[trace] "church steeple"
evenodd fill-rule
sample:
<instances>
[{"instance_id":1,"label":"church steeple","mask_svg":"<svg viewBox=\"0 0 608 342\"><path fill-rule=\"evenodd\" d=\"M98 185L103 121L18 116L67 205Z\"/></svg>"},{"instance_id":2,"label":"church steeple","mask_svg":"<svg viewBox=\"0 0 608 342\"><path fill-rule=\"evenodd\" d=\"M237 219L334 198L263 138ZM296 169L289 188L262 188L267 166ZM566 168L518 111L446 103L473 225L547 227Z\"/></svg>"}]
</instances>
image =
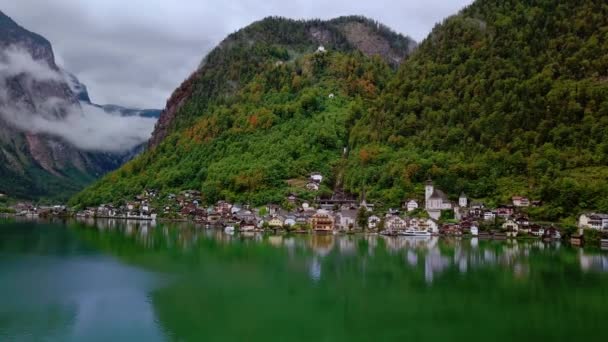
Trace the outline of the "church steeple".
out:
<instances>
[{"instance_id":1,"label":"church steeple","mask_svg":"<svg viewBox=\"0 0 608 342\"><path fill-rule=\"evenodd\" d=\"M428 202L434 191L434 187L433 182L430 178L426 181L425 192L425 205L428 209Z\"/></svg>"}]
</instances>

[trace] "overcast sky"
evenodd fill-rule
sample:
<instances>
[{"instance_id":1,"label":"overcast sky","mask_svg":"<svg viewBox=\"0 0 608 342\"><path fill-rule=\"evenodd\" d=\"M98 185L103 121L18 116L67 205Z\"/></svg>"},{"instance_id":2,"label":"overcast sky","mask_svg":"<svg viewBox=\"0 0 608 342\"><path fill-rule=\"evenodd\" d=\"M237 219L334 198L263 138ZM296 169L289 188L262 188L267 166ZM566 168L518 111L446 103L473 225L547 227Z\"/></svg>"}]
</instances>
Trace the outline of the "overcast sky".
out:
<instances>
[{"instance_id":1,"label":"overcast sky","mask_svg":"<svg viewBox=\"0 0 608 342\"><path fill-rule=\"evenodd\" d=\"M360 14L381 21L398 32L408 35L419 42L427 35L435 24L468 4L471 0L351 0L225 0L219 1L201 0L0 0L0 9L24 27L46 37L53 44L58 63L71 72L87 85L93 101L102 104L116 104L143 108L163 108L166 100L174 89L194 70L204 55L227 35L254 21L270 15L278 15L293 18L331 18L343 15Z\"/></svg>"}]
</instances>

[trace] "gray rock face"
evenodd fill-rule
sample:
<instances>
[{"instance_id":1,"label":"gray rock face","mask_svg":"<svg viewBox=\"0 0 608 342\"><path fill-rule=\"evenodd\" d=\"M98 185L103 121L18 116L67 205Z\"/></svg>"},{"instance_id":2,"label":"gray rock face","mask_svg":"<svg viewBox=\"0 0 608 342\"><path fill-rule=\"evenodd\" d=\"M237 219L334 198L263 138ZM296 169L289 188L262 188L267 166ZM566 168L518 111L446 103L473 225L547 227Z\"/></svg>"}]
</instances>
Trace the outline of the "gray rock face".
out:
<instances>
[{"instance_id":1,"label":"gray rock face","mask_svg":"<svg viewBox=\"0 0 608 342\"><path fill-rule=\"evenodd\" d=\"M79 82L77 78L57 66L51 44L43 37L20 26L0 11L0 61L12 67L0 70L0 192L19 198L58 197L64 198L77 191L96 178L120 166L142 150L140 146L125 152L111 153L84 151L59 137L27 129L27 121L33 119L32 115L44 116L47 120L63 120L70 110L79 110L82 102L109 112L119 112L124 115L147 115L151 117L158 116L159 111L150 110L145 112L114 106L103 107L92 104L85 86Z\"/></svg>"}]
</instances>

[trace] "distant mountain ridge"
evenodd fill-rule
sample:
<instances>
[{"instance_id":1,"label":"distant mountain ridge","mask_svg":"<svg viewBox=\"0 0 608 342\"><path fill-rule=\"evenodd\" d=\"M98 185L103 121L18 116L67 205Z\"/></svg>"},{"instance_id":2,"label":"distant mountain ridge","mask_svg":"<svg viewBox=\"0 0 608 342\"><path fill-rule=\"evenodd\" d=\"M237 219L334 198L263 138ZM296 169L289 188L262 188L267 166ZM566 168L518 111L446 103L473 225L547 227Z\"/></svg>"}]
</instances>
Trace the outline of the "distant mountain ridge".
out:
<instances>
[{"instance_id":1,"label":"distant mountain ridge","mask_svg":"<svg viewBox=\"0 0 608 342\"><path fill-rule=\"evenodd\" d=\"M27 124L27 119L21 112L46 114L48 120L63 120L71 110L81 108L82 103L101 108L107 112L115 112L124 115L157 117L160 111L148 110L133 110L117 106L99 106L91 103L86 89L72 74L67 78L58 77L65 72L56 65L51 43L40 35L23 28L0 11L0 54L5 67L2 72L3 91L0 98L0 156L0 191L16 198L66 198L100 176L118 167L133 156L135 151L141 151L141 146L129 151L117 153L83 151L60 137L50 134L25 131L21 126ZM44 75L33 75L27 68L49 69ZM14 63L18 69L11 71L9 63ZM16 126L14 120L24 121L20 126Z\"/></svg>"}]
</instances>

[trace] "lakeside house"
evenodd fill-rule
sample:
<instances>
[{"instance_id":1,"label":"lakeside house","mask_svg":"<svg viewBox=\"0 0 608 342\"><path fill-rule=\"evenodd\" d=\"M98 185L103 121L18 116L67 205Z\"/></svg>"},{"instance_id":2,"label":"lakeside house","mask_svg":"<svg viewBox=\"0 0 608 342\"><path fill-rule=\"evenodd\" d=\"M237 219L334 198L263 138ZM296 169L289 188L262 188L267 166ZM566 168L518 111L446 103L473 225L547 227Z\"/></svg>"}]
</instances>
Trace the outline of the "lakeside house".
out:
<instances>
[{"instance_id":1,"label":"lakeside house","mask_svg":"<svg viewBox=\"0 0 608 342\"><path fill-rule=\"evenodd\" d=\"M579 216L578 223L579 228L583 229L584 228L599 230L608 230L608 214L598 213L586 213Z\"/></svg>"},{"instance_id":2,"label":"lakeside house","mask_svg":"<svg viewBox=\"0 0 608 342\"><path fill-rule=\"evenodd\" d=\"M356 220L357 216L357 210L353 209L342 209L337 213L335 221L336 223L336 228L339 230L349 230L357 228Z\"/></svg>"},{"instance_id":3,"label":"lakeside house","mask_svg":"<svg viewBox=\"0 0 608 342\"><path fill-rule=\"evenodd\" d=\"M320 209L311 217L310 222L311 226L314 231L321 232L332 232L334 229L334 218L332 214L328 211L323 209Z\"/></svg>"},{"instance_id":4,"label":"lakeside house","mask_svg":"<svg viewBox=\"0 0 608 342\"><path fill-rule=\"evenodd\" d=\"M372 215L368 217L367 224L368 224L368 228L373 230L377 229L381 221L380 217L379 217L375 215Z\"/></svg>"},{"instance_id":5,"label":"lakeside house","mask_svg":"<svg viewBox=\"0 0 608 342\"><path fill-rule=\"evenodd\" d=\"M283 227L284 225L285 220L283 217L279 216L272 216L267 222L268 226L271 228L275 229L279 229Z\"/></svg>"},{"instance_id":6,"label":"lakeside house","mask_svg":"<svg viewBox=\"0 0 608 342\"><path fill-rule=\"evenodd\" d=\"M390 215L386 217L385 222L385 229L389 231L390 232L397 232L405 230L407 227L407 222L403 219L400 217L396 215Z\"/></svg>"},{"instance_id":7,"label":"lakeside house","mask_svg":"<svg viewBox=\"0 0 608 342\"><path fill-rule=\"evenodd\" d=\"M519 229L520 228L516 221L512 219L509 219L503 223L502 228L502 229L506 231L507 237L515 237L518 235Z\"/></svg>"},{"instance_id":8,"label":"lakeside house","mask_svg":"<svg viewBox=\"0 0 608 342\"><path fill-rule=\"evenodd\" d=\"M207 227L238 227L242 232L255 231L265 228L282 229L289 227L298 227L300 231L308 229L318 232L351 231L360 228L358 220L359 213L365 210L368 214L366 225L371 230L382 230L391 235L411 230L426 231L436 234L457 235L482 235L478 228L478 222L485 220L489 223L498 217L505 218L502 231L495 232L496 237L515 237L522 234L528 234L545 239L552 239L556 234L549 233L546 228L536 225L528 218L525 211L510 203L490 208L479 202L471 202L464 192L460 193L457 202L451 202L446 194L437 188L430 181L426 183L425 192L429 200L423 204L428 214L437 213L429 218L418 215L419 203L414 199L405 200L400 207L389 208L381 212L376 211L377 207L367 201L363 192L358 202L353 195L339 191L333 194L331 198L318 198L308 201L299 198L295 193L289 193L283 198L284 203L289 203L287 209L275 203L270 203L261 208L254 208L245 203L233 204L227 201L219 201L207 207L200 192L191 190L182 191L177 195L170 194L166 196L154 190L146 191L132 199L125 199L122 205L106 204L84 210L77 215L88 217L105 217L148 220L157 218L155 206L160 207L163 218L192 221ZM603 214L589 213L580 216L579 221L580 226L597 229L608 229L608 215ZM47 209L31 206L24 207L24 213L35 215ZM452 219L438 220L442 211L453 210L455 215ZM317 184L324 178L319 174L312 173L309 180Z\"/></svg>"}]
</instances>

